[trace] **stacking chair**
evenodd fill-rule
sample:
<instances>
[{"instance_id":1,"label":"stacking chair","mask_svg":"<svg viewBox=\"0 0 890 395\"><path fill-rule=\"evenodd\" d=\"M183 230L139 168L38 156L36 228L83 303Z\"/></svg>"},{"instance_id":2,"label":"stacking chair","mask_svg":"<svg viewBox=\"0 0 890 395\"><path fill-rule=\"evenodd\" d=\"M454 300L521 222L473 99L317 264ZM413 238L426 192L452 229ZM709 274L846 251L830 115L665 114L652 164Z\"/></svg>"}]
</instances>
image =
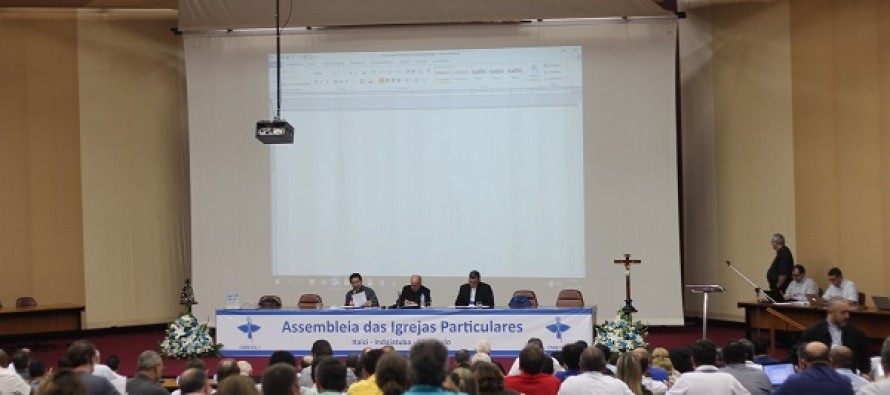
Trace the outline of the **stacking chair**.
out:
<instances>
[{"instance_id":1,"label":"stacking chair","mask_svg":"<svg viewBox=\"0 0 890 395\"><path fill-rule=\"evenodd\" d=\"M556 303L556 307L583 307L584 303L582 294L579 290L575 289L565 289L560 291Z\"/></svg>"},{"instance_id":2,"label":"stacking chair","mask_svg":"<svg viewBox=\"0 0 890 395\"><path fill-rule=\"evenodd\" d=\"M323 305L322 299L320 295L316 294L304 294L300 296L298 303L298 309L320 309Z\"/></svg>"},{"instance_id":3,"label":"stacking chair","mask_svg":"<svg viewBox=\"0 0 890 395\"><path fill-rule=\"evenodd\" d=\"M528 298L531 303L531 307L538 307L539 305L534 291L525 289L521 289L523 290L518 290L513 293L513 297L518 296L524 296Z\"/></svg>"}]
</instances>

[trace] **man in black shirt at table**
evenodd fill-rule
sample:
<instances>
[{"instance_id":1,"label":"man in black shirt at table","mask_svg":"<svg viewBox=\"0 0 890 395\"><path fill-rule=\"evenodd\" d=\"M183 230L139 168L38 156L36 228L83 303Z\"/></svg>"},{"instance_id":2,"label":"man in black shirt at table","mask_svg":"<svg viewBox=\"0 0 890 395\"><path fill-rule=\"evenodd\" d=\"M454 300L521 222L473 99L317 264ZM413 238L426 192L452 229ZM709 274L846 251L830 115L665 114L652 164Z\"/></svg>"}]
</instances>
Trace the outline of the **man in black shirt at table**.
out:
<instances>
[{"instance_id":1,"label":"man in black shirt at table","mask_svg":"<svg viewBox=\"0 0 890 395\"><path fill-rule=\"evenodd\" d=\"M794 261L793 256L790 250L785 244L785 239L782 234L777 233L772 236L771 244L776 253L776 255L767 273L767 278L770 290L784 292L790 283L792 270L794 265Z\"/></svg>"},{"instance_id":2,"label":"man in black shirt at table","mask_svg":"<svg viewBox=\"0 0 890 395\"><path fill-rule=\"evenodd\" d=\"M421 299L423 299L424 308L431 305L431 297L430 290L426 287L422 285L422 279L420 275L411 275L410 284L404 286L396 303L397 307L421 307Z\"/></svg>"},{"instance_id":3,"label":"man in black shirt at table","mask_svg":"<svg viewBox=\"0 0 890 395\"><path fill-rule=\"evenodd\" d=\"M477 306L494 307L494 298L491 286L484 282L481 282L481 277L478 271L474 270L469 273L468 283L461 285L454 304L456 306L468 306L472 305Z\"/></svg>"}]
</instances>

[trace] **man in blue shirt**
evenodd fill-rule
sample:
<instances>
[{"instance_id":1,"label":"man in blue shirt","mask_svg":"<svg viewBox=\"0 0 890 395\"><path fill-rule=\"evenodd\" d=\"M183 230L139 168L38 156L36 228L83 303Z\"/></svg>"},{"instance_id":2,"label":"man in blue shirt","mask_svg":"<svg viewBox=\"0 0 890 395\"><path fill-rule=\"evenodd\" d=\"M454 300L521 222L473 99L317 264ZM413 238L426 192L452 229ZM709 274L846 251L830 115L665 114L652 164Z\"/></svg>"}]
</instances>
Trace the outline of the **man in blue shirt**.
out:
<instances>
[{"instance_id":1,"label":"man in blue shirt","mask_svg":"<svg viewBox=\"0 0 890 395\"><path fill-rule=\"evenodd\" d=\"M801 346L798 351L800 372L788 377L785 382L774 391L772 395L796 394L819 395L854 395L850 379L836 372L830 365L830 352L828 346L821 342L815 341Z\"/></svg>"}]
</instances>

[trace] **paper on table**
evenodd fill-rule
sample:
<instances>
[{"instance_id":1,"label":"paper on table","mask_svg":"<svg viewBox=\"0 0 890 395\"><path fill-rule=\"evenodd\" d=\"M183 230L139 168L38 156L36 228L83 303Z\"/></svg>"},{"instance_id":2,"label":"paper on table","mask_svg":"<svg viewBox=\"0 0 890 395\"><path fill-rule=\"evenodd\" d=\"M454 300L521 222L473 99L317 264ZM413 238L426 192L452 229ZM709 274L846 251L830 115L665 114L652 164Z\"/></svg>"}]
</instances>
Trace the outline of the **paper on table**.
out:
<instances>
[{"instance_id":1,"label":"paper on table","mask_svg":"<svg viewBox=\"0 0 890 395\"><path fill-rule=\"evenodd\" d=\"M357 293L353 293L352 296L353 306L364 306L367 300L366 295L364 291Z\"/></svg>"}]
</instances>

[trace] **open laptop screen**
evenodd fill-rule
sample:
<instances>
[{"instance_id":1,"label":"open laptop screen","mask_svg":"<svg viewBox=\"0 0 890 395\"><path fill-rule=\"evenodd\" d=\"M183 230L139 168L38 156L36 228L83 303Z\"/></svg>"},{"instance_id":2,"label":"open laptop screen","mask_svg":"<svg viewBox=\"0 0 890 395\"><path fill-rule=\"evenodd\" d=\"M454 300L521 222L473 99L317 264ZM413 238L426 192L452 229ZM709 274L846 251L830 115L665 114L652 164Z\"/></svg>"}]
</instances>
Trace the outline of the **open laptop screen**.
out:
<instances>
[{"instance_id":1,"label":"open laptop screen","mask_svg":"<svg viewBox=\"0 0 890 395\"><path fill-rule=\"evenodd\" d=\"M775 386L781 385L787 378L789 376L795 373L793 364L788 363L784 364L764 365L763 368L764 372L768 377L771 383Z\"/></svg>"}]
</instances>

